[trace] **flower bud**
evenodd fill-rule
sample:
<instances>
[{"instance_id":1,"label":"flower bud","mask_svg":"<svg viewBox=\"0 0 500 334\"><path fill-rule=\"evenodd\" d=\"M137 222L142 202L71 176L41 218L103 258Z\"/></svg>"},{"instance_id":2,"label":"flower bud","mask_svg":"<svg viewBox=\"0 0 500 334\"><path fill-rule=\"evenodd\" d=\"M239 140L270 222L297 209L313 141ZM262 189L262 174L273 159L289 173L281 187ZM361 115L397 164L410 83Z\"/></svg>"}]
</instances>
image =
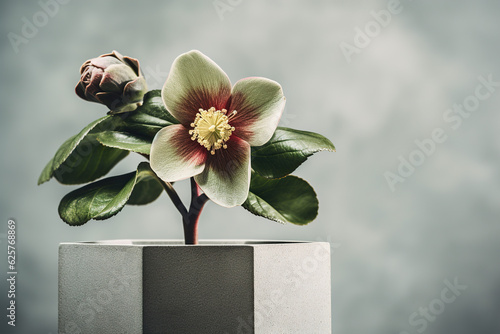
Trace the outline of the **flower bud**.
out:
<instances>
[{"instance_id":1,"label":"flower bud","mask_svg":"<svg viewBox=\"0 0 500 334\"><path fill-rule=\"evenodd\" d=\"M138 106L142 105L143 97L147 90L147 85L145 79L140 70L139 60L122 55L115 50L111 53L102 55L98 57L86 61L80 68L81 78L75 89L77 95L83 99L88 101L101 103L105 105L110 109L110 113L121 113L135 110Z\"/></svg>"}]
</instances>

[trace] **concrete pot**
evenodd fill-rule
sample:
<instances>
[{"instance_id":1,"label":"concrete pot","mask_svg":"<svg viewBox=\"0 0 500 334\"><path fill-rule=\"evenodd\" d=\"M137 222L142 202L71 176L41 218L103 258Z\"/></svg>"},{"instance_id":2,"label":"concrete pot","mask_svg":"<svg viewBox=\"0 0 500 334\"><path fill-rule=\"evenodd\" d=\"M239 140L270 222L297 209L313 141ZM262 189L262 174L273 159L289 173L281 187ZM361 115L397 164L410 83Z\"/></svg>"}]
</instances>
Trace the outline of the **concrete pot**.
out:
<instances>
[{"instance_id":1,"label":"concrete pot","mask_svg":"<svg viewBox=\"0 0 500 334\"><path fill-rule=\"evenodd\" d=\"M331 334L330 247L328 242L237 241L201 241L200 246L184 245L182 241L156 240L113 240L107 241L63 243L59 249L59 333L101 334L112 333L234 334L252 333L265 334L293 333L308 334Z\"/></svg>"}]
</instances>

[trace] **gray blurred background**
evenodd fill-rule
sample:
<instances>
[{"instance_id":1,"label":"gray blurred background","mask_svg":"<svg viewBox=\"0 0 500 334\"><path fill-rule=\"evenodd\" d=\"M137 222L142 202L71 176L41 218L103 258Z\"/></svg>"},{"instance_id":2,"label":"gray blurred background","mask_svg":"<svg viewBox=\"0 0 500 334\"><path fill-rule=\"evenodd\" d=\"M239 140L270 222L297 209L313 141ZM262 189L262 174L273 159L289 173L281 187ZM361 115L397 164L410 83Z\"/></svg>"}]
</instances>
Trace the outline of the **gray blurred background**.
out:
<instances>
[{"instance_id":1,"label":"gray blurred background","mask_svg":"<svg viewBox=\"0 0 500 334\"><path fill-rule=\"evenodd\" d=\"M37 187L38 174L63 142L93 120L105 114L106 107L81 100L73 93L83 61L115 49L140 61L151 89L161 87L176 56L192 49L199 49L224 68L233 83L247 76L265 76L281 83L288 101L281 125L318 132L330 138L337 147L337 153L318 153L295 172L314 186L321 202L318 219L306 227L278 224L253 216L241 208L226 209L209 202L201 218L200 238L325 240L332 243L332 310L334 334L500 333L500 155L500 86L482 84L485 80L500 82L500 3L496 1L401 1L399 7L391 7L391 1L271 1L255 0L185 1L61 1L57 7L43 5L54 1L1 1L0 130L1 169L0 234L2 272L6 272L6 228L9 217L17 222L18 238L17 327L6 327L6 279L1 279L2 333L57 333L57 254L59 242L127 238L182 238L182 226L177 212L165 194L150 206L125 208L118 216L106 221L92 221L79 228L67 226L57 215L58 201L73 188L53 181ZM118 175L135 169L140 157L127 158L111 172ZM461 285L454 301L444 304L442 293L449 283ZM189 182L180 182L176 185L183 197L188 195ZM447 110L463 103L471 110L459 113ZM36 32L23 29L26 22L39 24ZM436 128L441 142L429 144ZM428 143L426 156L415 142ZM413 161L416 167L401 167L403 161ZM382 12L393 9L390 19Z\"/></svg>"}]
</instances>

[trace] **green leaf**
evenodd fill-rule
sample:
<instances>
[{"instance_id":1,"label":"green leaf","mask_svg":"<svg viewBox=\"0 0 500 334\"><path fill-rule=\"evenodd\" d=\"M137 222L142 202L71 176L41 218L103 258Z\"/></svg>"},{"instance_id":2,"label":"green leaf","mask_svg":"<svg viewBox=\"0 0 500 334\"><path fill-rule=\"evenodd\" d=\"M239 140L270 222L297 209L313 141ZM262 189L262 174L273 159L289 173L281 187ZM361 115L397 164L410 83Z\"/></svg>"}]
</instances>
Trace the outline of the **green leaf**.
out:
<instances>
[{"instance_id":1,"label":"green leaf","mask_svg":"<svg viewBox=\"0 0 500 334\"><path fill-rule=\"evenodd\" d=\"M281 127L278 127L273 136L267 143L262 146L252 148L252 168L261 175L267 178L281 178L291 173L313 154L320 151L335 151L334 145L325 137L316 133Z\"/></svg>"},{"instance_id":2,"label":"green leaf","mask_svg":"<svg viewBox=\"0 0 500 334\"><path fill-rule=\"evenodd\" d=\"M58 181L63 184L81 184L91 182L107 174L116 164L127 156L129 152L123 150L104 146L98 142L94 134L90 134L83 139L78 146L53 174Z\"/></svg>"},{"instance_id":3,"label":"green leaf","mask_svg":"<svg viewBox=\"0 0 500 334\"><path fill-rule=\"evenodd\" d=\"M53 171L54 159L53 157L46 165L42 171L42 172L39 177L37 184L40 185L50 180L52 176Z\"/></svg>"},{"instance_id":4,"label":"green leaf","mask_svg":"<svg viewBox=\"0 0 500 334\"><path fill-rule=\"evenodd\" d=\"M58 209L60 217L67 223L74 226L82 225L91 219L102 220L112 217L122 210L131 197L134 190L141 182L145 182L149 183L151 177L155 177L153 172L150 168L148 163L144 162L138 165L137 171L119 176L111 177L95 182L73 191L66 195L61 201ZM141 204L146 202L144 196ZM149 196L148 200L151 200L153 196Z\"/></svg>"},{"instance_id":5,"label":"green leaf","mask_svg":"<svg viewBox=\"0 0 500 334\"><path fill-rule=\"evenodd\" d=\"M106 174L115 165L128 154L128 152L116 149L106 148L96 141L95 134L100 132L114 130L122 121L120 117L108 115L93 122L88 125L76 135L70 138L60 146L55 155L45 167L40 176L38 182L39 185L49 180L55 176L61 183L68 184L76 184L92 181Z\"/></svg>"},{"instance_id":6,"label":"green leaf","mask_svg":"<svg viewBox=\"0 0 500 334\"><path fill-rule=\"evenodd\" d=\"M157 89L158 90L152 90L145 94L144 99L143 105L138 108L135 113L136 118L135 119L144 123L155 124L161 125L167 122L175 124L179 124L179 122L166 108L161 97L161 90Z\"/></svg>"},{"instance_id":7,"label":"green leaf","mask_svg":"<svg viewBox=\"0 0 500 334\"><path fill-rule=\"evenodd\" d=\"M102 144L108 147L112 147L135 152L149 155L151 147L151 141L143 137L136 135L124 132L114 131L107 131L97 134L97 140Z\"/></svg>"},{"instance_id":8,"label":"green leaf","mask_svg":"<svg viewBox=\"0 0 500 334\"><path fill-rule=\"evenodd\" d=\"M127 204L132 205L144 205L152 202L159 197L163 190L163 186L159 181L155 173L149 168L149 172L144 171L138 175L138 180L130 197Z\"/></svg>"},{"instance_id":9,"label":"green leaf","mask_svg":"<svg viewBox=\"0 0 500 334\"><path fill-rule=\"evenodd\" d=\"M156 133L164 127L178 122L166 109L161 98L160 90L152 90L145 95L143 105L132 112L105 116L91 123L76 135L68 139L58 150L55 155L44 168L38 180L38 185L50 180L54 175L61 182L65 184L76 184L90 182L106 174L115 165L131 151L149 154L149 147ZM98 135L97 139L102 142L105 146L96 141L95 135Z\"/></svg>"},{"instance_id":10,"label":"green leaf","mask_svg":"<svg viewBox=\"0 0 500 334\"><path fill-rule=\"evenodd\" d=\"M104 179L83 187L67 194L61 201L58 209L60 217L68 224L78 226L83 224L92 219L106 219L118 213L125 205L133 189L136 173L134 172L128 174Z\"/></svg>"},{"instance_id":11,"label":"green leaf","mask_svg":"<svg viewBox=\"0 0 500 334\"><path fill-rule=\"evenodd\" d=\"M100 123L110 119L113 116L106 116L92 122L88 125L76 135L70 138L63 143L54 156L45 167L40 176L38 180L39 185L49 180L53 175L55 170L57 170L77 147L80 143L87 135L90 131L96 127Z\"/></svg>"},{"instance_id":12,"label":"green leaf","mask_svg":"<svg viewBox=\"0 0 500 334\"><path fill-rule=\"evenodd\" d=\"M145 95L143 105L137 108L135 111L117 116L121 121L114 131L104 131L98 134L98 141L107 146L149 155L152 141L157 132L163 128L170 125L179 123L168 111L165 107L161 98L161 90L154 90L149 92Z\"/></svg>"},{"instance_id":13,"label":"green leaf","mask_svg":"<svg viewBox=\"0 0 500 334\"><path fill-rule=\"evenodd\" d=\"M152 90L145 95L144 98L143 105L137 108L135 111L121 115L123 122L119 129L121 131L126 132L148 138L152 140L158 131L163 128L170 125L179 123L169 112L165 107L161 98L161 90Z\"/></svg>"},{"instance_id":14,"label":"green leaf","mask_svg":"<svg viewBox=\"0 0 500 334\"><path fill-rule=\"evenodd\" d=\"M242 205L245 209L256 215L281 223L290 223L300 225L308 224L316 218L319 205L318 200L313 188L304 180L292 175L279 179L268 179L263 177L252 171L250 190L248 198Z\"/></svg>"}]
</instances>

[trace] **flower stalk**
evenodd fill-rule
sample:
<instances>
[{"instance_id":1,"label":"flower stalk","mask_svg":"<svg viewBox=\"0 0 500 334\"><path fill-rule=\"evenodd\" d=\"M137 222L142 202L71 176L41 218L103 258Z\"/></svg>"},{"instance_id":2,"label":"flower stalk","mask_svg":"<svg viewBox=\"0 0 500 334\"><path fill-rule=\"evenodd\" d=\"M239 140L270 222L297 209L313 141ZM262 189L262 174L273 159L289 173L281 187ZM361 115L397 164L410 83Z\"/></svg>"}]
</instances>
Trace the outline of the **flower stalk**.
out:
<instances>
[{"instance_id":1,"label":"flower stalk","mask_svg":"<svg viewBox=\"0 0 500 334\"><path fill-rule=\"evenodd\" d=\"M183 224L185 244L188 245L194 245L198 244L198 223L203 208L205 204L209 199L201 190L192 177L191 180L191 201L189 209L188 211L170 182L165 182L160 179L158 179L162 184L166 192L181 215Z\"/></svg>"},{"instance_id":2,"label":"flower stalk","mask_svg":"<svg viewBox=\"0 0 500 334\"><path fill-rule=\"evenodd\" d=\"M183 217L183 224L184 230L185 244L189 244L194 245L198 244L198 224L201 212L205 204L209 199L201 190L192 177L191 180L191 202L189 210Z\"/></svg>"}]
</instances>

